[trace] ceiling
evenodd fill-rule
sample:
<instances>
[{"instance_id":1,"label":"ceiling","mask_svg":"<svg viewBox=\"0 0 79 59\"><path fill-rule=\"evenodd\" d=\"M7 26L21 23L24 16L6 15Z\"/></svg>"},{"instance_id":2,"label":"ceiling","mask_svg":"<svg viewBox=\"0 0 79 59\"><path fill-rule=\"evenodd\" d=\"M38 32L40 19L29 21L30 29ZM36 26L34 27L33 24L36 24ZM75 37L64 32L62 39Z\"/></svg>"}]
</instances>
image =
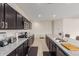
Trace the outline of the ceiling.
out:
<instances>
[{"instance_id":1,"label":"ceiling","mask_svg":"<svg viewBox=\"0 0 79 59\"><path fill-rule=\"evenodd\" d=\"M75 17L79 18L79 3L16 3L18 7L19 5L19 8L23 10L26 15L32 20L53 20L55 18L59 19L62 18L73 17L77 18Z\"/></svg>"}]
</instances>

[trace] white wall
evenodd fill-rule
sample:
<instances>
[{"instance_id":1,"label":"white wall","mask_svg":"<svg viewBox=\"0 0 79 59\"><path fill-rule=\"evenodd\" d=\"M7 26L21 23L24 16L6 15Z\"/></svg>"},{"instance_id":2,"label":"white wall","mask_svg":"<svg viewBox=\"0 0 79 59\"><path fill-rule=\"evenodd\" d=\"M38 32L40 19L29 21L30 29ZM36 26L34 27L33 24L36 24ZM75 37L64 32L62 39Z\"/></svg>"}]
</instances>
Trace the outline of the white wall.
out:
<instances>
[{"instance_id":1,"label":"white wall","mask_svg":"<svg viewBox=\"0 0 79 59\"><path fill-rule=\"evenodd\" d=\"M59 34L57 33L63 32L63 20L61 19L57 19L53 21L54 23L54 27L53 25L54 31L54 35L55 37Z\"/></svg>"},{"instance_id":2,"label":"white wall","mask_svg":"<svg viewBox=\"0 0 79 59\"><path fill-rule=\"evenodd\" d=\"M63 22L63 32L65 33L69 33L73 39L74 38L78 35L79 35L79 19L72 18L74 19L71 18L69 19L64 19Z\"/></svg>"},{"instance_id":3,"label":"white wall","mask_svg":"<svg viewBox=\"0 0 79 59\"><path fill-rule=\"evenodd\" d=\"M45 36L45 34L52 34L52 22L50 21L32 21L32 33L34 33L36 37L39 37L41 34L41 36Z\"/></svg>"},{"instance_id":4,"label":"white wall","mask_svg":"<svg viewBox=\"0 0 79 59\"><path fill-rule=\"evenodd\" d=\"M0 40L2 40L2 38L9 37L11 37L12 36L17 38L18 34L21 32L26 32L30 33L30 30L0 30L0 32L5 32L5 34L4 34L0 34ZM3 36L5 35L5 37ZM17 35L16 36L16 34L17 34Z\"/></svg>"},{"instance_id":5,"label":"white wall","mask_svg":"<svg viewBox=\"0 0 79 59\"><path fill-rule=\"evenodd\" d=\"M79 18L64 18L66 19L54 20L54 34L56 37L58 33L61 32L64 34L70 34L70 37L74 39L75 39L78 34L79 36Z\"/></svg>"}]
</instances>

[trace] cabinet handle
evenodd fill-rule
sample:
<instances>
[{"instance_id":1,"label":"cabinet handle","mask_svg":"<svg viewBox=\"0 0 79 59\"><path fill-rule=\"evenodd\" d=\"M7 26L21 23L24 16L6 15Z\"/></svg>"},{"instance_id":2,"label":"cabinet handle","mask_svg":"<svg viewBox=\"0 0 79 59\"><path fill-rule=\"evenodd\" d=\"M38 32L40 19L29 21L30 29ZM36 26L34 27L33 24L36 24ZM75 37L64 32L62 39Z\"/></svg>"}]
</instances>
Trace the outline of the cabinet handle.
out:
<instances>
[{"instance_id":1,"label":"cabinet handle","mask_svg":"<svg viewBox=\"0 0 79 59\"><path fill-rule=\"evenodd\" d=\"M16 55L17 56L18 56L17 52Z\"/></svg>"},{"instance_id":2,"label":"cabinet handle","mask_svg":"<svg viewBox=\"0 0 79 59\"><path fill-rule=\"evenodd\" d=\"M4 21L0 22L2 23L2 28L4 28Z\"/></svg>"},{"instance_id":3,"label":"cabinet handle","mask_svg":"<svg viewBox=\"0 0 79 59\"><path fill-rule=\"evenodd\" d=\"M27 22L24 22L24 29L27 29Z\"/></svg>"},{"instance_id":4,"label":"cabinet handle","mask_svg":"<svg viewBox=\"0 0 79 59\"><path fill-rule=\"evenodd\" d=\"M9 23L5 22L5 28L8 28L8 24Z\"/></svg>"}]
</instances>

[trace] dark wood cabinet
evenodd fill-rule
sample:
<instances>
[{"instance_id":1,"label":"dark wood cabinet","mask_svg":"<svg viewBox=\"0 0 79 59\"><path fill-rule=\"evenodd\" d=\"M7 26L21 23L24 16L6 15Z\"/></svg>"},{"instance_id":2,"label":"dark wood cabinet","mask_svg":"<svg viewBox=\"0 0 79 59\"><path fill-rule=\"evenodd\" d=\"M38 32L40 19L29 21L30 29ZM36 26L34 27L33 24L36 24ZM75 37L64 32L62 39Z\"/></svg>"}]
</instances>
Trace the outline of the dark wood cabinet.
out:
<instances>
[{"instance_id":1,"label":"dark wood cabinet","mask_svg":"<svg viewBox=\"0 0 79 59\"><path fill-rule=\"evenodd\" d=\"M0 29L4 29L4 6L1 2L0 5Z\"/></svg>"},{"instance_id":2,"label":"dark wood cabinet","mask_svg":"<svg viewBox=\"0 0 79 59\"><path fill-rule=\"evenodd\" d=\"M23 50L23 56L27 56L25 55L28 54L28 48L29 50L28 45L28 41L29 40L25 41L23 47L24 45Z\"/></svg>"},{"instance_id":3,"label":"dark wood cabinet","mask_svg":"<svg viewBox=\"0 0 79 59\"><path fill-rule=\"evenodd\" d=\"M53 46L52 42L53 43L51 39L49 39L49 51L52 52L53 52L53 47L51 46Z\"/></svg>"},{"instance_id":4,"label":"dark wood cabinet","mask_svg":"<svg viewBox=\"0 0 79 59\"><path fill-rule=\"evenodd\" d=\"M23 44L19 46L16 50L17 57L18 56L23 56Z\"/></svg>"},{"instance_id":5,"label":"dark wood cabinet","mask_svg":"<svg viewBox=\"0 0 79 59\"><path fill-rule=\"evenodd\" d=\"M2 3L0 3L0 21L2 18L3 11L2 8Z\"/></svg>"},{"instance_id":6,"label":"dark wood cabinet","mask_svg":"<svg viewBox=\"0 0 79 59\"><path fill-rule=\"evenodd\" d=\"M32 24L29 20L28 22L28 19L27 19L20 14L20 13L15 10L10 6L6 3L0 3L0 29L23 29L27 30L32 28Z\"/></svg>"},{"instance_id":7,"label":"dark wood cabinet","mask_svg":"<svg viewBox=\"0 0 79 59\"><path fill-rule=\"evenodd\" d=\"M22 44L9 54L6 56L26 56L27 53L28 55L28 48L29 50L28 45L28 40L27 40Z\"/></svg>"},{"instance_id":8,"label":"dark wood cabinet","mask_svg":"<svg viewBox=\"0 0 79 59\"><path fill-rule=\"evenodd\" d=\"M56 52L57 50L56 55L57 56L68 56L68 54L63 51L58 47L57 48Z\"/></svg>"},{"instance_id":9,"label":"dark wood cabinet","mask_svg":"<svg viewBox=\"0 0 79 59\"><path fill-rule=\"evenodd\" d=\"M26 56L27 53L28 55L28 40L25 41L25 42L16 49L16 55L19 56Z\"/></svg>"},{"instance_id":10,"label":"dark wood cabinet","mask_svg":"<svg viewBox=\"0 0 79 59\"><path fill-rule=\"evenodd\" d=\"M27 29L32 29L32 23L29 21L24 17L23 16L24 25L24 29L29 30Z\"/></svg>"},{"instance_id":11,"label":"dark wood cabinet","mask_svg":"<svg viewBox=\"0 0 79 59\"><path fill-rule=\"evenodd\" d=\"M9 54L6 56L16 56L16 50L13 51Z\"/></svg>"},{"instance_id":12,"label":"dark wood cabinet","mask_svg":"<svg viewBox=\"0 0 79 59\"><path fill-rule=\"evenodd\" d=\"M29 20L28 24L29 22L29 29L32 29L32 24Z\"/></svg>"},{"instance_id":13,"label":"dark wood cabinet","mask_svg":"<svg viewBox=\"0 0 79 59\"><path fill-rule=\"evenodd\" d=\"M46 37L46 43L49 50L51 56L56 56L56 44L51 40L53 39L50 39L47 35Z\"/></svg>"},{"instance_id":14,"label":"dark wood cabinet","mask_svg":"<svg viewBox=\"0 0 79 59\"><path fill-rule=\"evenodd\" d=\"M33 35L29 37L28 40L28 45L29 47L33 44L34 40L34 35Z\"/></svg>"},{"instance_id":15,"label":"dark wood cabinet","mask_svg":"<svg viewBox=\"0 0 79 59\"><path fill-rule=\"evenodd\" d=\"M17 12L11 7L7 4L4 4L5 8L5 29L16 29L16 18Z\"/></svg>"},{"instance_id":16,"label":"dark wood cabinet","mask_svg":"<svg viewBox=\"0 0 79 59\"><path fill-rule=\"evenodd\" d=\"M48 47L50 52L52 52L51 55L52 56L67 56L69 54L66 53L58 46L57 45L53 40L46 35L46 43Z\"/></svg>"},{"instance_id":17,"label":"dark wood cabinet","mask_svg":"<svg viewBox=\"0 0 79 59\"><path fill-rule=\"evenodd\" d=\"M17 13L17 22L16 20L17 24L16 22L17 26L16 24L17 28L18 29L24 29L24 23L23 16L21 14Z\"/></svg>"},{"instance_id":18,"label":"dark wood cabinet","mask_svg":"<svg viewBox=\"0 0 79 59\"><path fill-rule=\"evenodd\" d=\"M50 43L49 38L50 37L46 36L46 43L49 50L50 48Z\"/></svg>"},{"instance_id":19,"label":"dark wood cabinet","mask_svg":"<svg viewBox=\"0 0 79 59\"><path fill-rule=\"evenodd\" d=\"M24 29L27 30L28 30L28 22L25 17L23 17L24 23Z\"/></svg>"}]
</instances>

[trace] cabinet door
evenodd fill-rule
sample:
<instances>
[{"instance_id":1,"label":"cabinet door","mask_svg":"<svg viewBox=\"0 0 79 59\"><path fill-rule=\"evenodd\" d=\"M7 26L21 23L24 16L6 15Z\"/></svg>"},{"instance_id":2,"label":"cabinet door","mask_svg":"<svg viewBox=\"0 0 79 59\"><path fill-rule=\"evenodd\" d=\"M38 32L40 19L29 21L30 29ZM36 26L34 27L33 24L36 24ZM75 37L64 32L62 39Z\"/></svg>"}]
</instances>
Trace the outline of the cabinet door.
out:
<instances>
[{"instance_id":1,"label":"cabinet door","mask_svg":"<svg viewBox=\"0 0 79 59\"><path fill-rule=\"evenodd\" d=\"M28 46L30 47L32 42L30 36L28 39Z\"/></svg>"},{"instance_id":2,"label":"cabinet door","mask_svg":"<svg viewBox=\"0 0 79 59\"><path fill-rule=\"evenodd\" d=\"M32 23L30 21L29 25L29 29L32 29Z\"/></svg>"},{"instance_id":3,"label":"cabinet door","mask_svg":"<svg viewBox=\"0 0 79 59\"><path fill-rule=\"evenodd\" d=\"M23 16L24 25L24 29L29 30L27 29L32 29L32 23L29 21L24 17Z\"/></svg>"},{"instance_id":4,"label":"cabinet door","mask_svg":"<svg viewBox=\"0 0 79 59\"><path fill-rule=\"evenodd\" d=\"M31 46L33 44L34 40L34 35L32 36L30 36L28 40L28 45Z\"/></svg>"},{"instance_id":5,"label":"cabinet door","mask_svg":"<svg viewBox=\"0 0 79 59\"><path fill-rule=\"evenodd\" d=\"M46 43L49 50L49 39L46 35Z\"/></svg>"},{"instance_id":6,"label":"cabinet door","mask_svg":"<svg viewBox=\"0 0 79 59\"><path fill-rule=\"evenodd\" d=\"M23 56L27 56L25 55L29 52L28 51L27 41L25 41L24 44L23 53L24 51Z\"/></svg>"},{"instance_id":7,"label":"cabinet door","mask_svg":"<svg viewBox=\"0 0 79 59\"><path fill-rule=\"evenodd\" d=\"M52 51L55 52L56 52L57 48L56 44L53 42L52 43Z\"/></svg>"},{"instance_id":8,"label":"cabinet door","mask_svg":"<svg viewBox=\"0 0 79 59\"><path fill-rule=\"evenodd\" d=\"M47 35L46 37L46 44L48 48L47 39Z\"/></svg>"},{"instance_id":9,"label":"cabinet door","mask_svg":"<svg viewBox=\"0 0 79 59\"><path fill-rule=\"evenodd\" d=\"M2 8L2 3L0 3L0 21L2 18L2 11L3 13Z\"/></svg>"},{"instance_id":10,"label":"cabinet door","mask_svg":"<svg viewBox=\"0 0 79 59\"><path fill-rule=\"evenodd\" d=\"M32 35L32 45L34 42L34 35Z\"/></svg>"},{"instance_id":11,"label":"cabinet door","mask_svg":"<svg viewBox=\"0 0 79 59\"><path fill-rule=\"evenodd\" d=\"M0 3L0 29L4 29L4 4Z\"/></svg>"},{"instance_id":12,"label":"cabinet door","mask_svg":"<svg viewBox=\"0 0 79 59\"><path fill-rule=\"evenodd\" d=\"M24 17L23 16L24 24L24 29L28 30L29 28L28 20Z\"/></svg>"},{"instance_id":13,"label":"cabinet door","mask_svg":"<svg viewBox=\"0 0 79 59\"><path fill-rule=\"evenodd\" d=\"M17 29L24 29L24 23L23 18L21 14L17 13Z\"/></svg>"},{"instance_id":14,"label":"cabinet door","mask_svg":"<svg viewBox=\"0 0 79 59\"><path fill-rule=\"evenodd\" d=\"M52 41L53 40L49 39L49 50L51 53L53 49L52 45L53 47Z\"/></svg>"},{"instance_id":15,"label":"cabinet door","mask_svg":"<svg viewBox=\"0 0 79 59\"><path fill-rule=\"evenodd\" d=\"M50 51L50 41L48 36L47 38L47 45Z\"/></svg>"},{"instance_id":16,"label":"cabinet door","mask_svg":"<svg viewBox=\"0 0 79 59\"><path fill-rule=\"evenodd\" d=\"M16 51L16 55L19 56L23 56L23 44L17 48Z\"/></svg>"},{"instance_id":17,"label":"cabinet door","mask_svg":"<svg viewBox=\"0 0 79 59\"><path fill-rule=\"evenodd\" d=\"M57 47L57 50L56 55L59 56L66 56L66 54L64 54L64 53L61 49Z\"/></svg>"},{"instance_id":18,"label":"cabinet door","mask_svg":"<svg viewBox=\"0 0 79 59\"><path fill-rule=\"evenodd\" d=\"M28 28L28 29L32 29L32 23L29 21L27 21L28 25L27 24Z\"/></svg>"},{"instance_id":19,"label":"cabinet door","mask_svg":"<svg viewBox=\"0 0 79 59\"><path fill-rule=\"evenodd\" d=\"M9 54L6 56L16 56L16 50L13 51Z\"/></svg>"},{"instance_id":20,"label":"cabinet door","mask_svg":"<svg viewBox=\"0 0 79 59\"><path fill-rule=\"evenodd\" d=\"M5 28L8 29L15 29L16 27L16 11L11 7L7 4L5 4Z\"/></svg>"},{"instance_id":21,"label":"cabinet door","mask_svg":"<svg viewBox=\"0 0 79 59\"><path fill-rule=\"evenodd\" d=\"M46 43L47 45L51 56L56 56L56 46L54 42L47 36L46 37Z\"/></svg>"}]
</instances>

